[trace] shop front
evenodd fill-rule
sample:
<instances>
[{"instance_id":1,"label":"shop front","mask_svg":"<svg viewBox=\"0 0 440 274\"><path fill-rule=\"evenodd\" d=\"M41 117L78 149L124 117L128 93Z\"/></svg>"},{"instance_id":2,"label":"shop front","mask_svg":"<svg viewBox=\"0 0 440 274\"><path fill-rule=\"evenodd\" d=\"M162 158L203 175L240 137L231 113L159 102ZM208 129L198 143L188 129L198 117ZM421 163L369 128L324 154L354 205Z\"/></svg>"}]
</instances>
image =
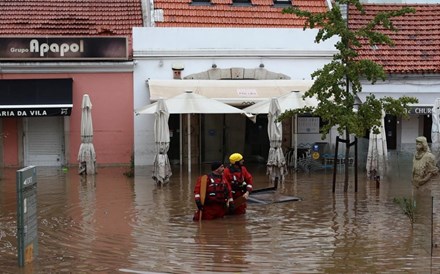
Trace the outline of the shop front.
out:
<instances>
[{"instance_id":1,"label":"shop front","mask_svg":"<svg viewBox=\"0 0 440 274\"><path fill-rule=\"evenodd\" d=\"M305 91L313 84L310 74L330 61L335 51L334 45L337 39L331 39L319 44L313 43L313 38L318 33L314 30L263 28L258 28L251 31L247 28L133 28L133 59L136 64L133 75L134 79L134 103L136 109L155 102L158 98L168 98L183 93L187 90L238 108L243 109L253 104L297 90ZM204 163L227 158L229 153L238 152L243 153L247 161L264 161L267 156L269 145L267 134L267 114L258 114L256 124L240 114L191 114L191 130L187 132L186 115L173 114L169 123L172 134L169 154L170 160L174 163L187 159L187 136L191 136L191 163ZM154 115L137 115L134 119L134 130L135 164L140 166L154 164ZM285 143L291 147L291 126L286 130ZM320 140L320 135L316 134L316 140Z\"/></svg>"},{"instance_id":2,"label":"shop front","mask_svg":"<svg viewBox=\"0 0 440 274\"><path fill-rule=\"evenodd\" d=\"M0 101L2 104L0 107L0 116L4 122L3 129L4 134L3 138L8 147L15 147L23 151L23 157L24 165L33 165L56 166L63 165L65 161L64 157L65 153L64 134L64 118L70 116L72 109L72 78L65 79L20 79L0 80ZM22 144L16 143L7 136L6 132L12 132L14 123L18 132L22 132Z\"/></svg>"},{"instance_id":3,"label":"shop front","mask_svg":"<svg viewBox=\"0 0 440 274\"><path fill-rule=\"evenodd\" d=\"M94 144L97 156L97 164L102 165L130 164L133 148L133 82L132 77L133 63L128 60L127 37L21 37L0 37L0 166L17 167L32 165L39 166L63 166L78 165L77 159L80 143L81 105L83 94L89 94L93 105Z\"/></svg>"},{"instance_id":4,"label":"shop front","mask_svg":"<svg viewBox=\"0 0 440 274\"><path fill-rule=\"evenodd\" d=\"M387 141L387 146L389 150L403 151L406 152L413 153L415 148L415 139L419 136L425 136L430 144L431 140L432 114L432 109L434 105L435 99L440 97L440 92L423 92L419 91L417 92L372 92L370 93L362 92L358 95L362 103L365 99L367 95L373 94L377 98L381 98L390 97L396 99L403 96L414 97L418 99L418 103L409 106L408 111L408 117L397 117L387 114L385 118L385 126Z\"/></svg>"},{"instance_id":5,"label":"shop front","mask_svg":"<svg viewBox=\"0 0 440 274\"><path fill-rule=\"evenodd\" d=\"M252 120L243 115L237 114L196 114L190 115L191 125L189 134L186 122L186 113L181 117L177 114L170 115L169 126L171 132L169 158L172 163L186 162L187 148L187 139L190 135L192 148L191 157L191 162L198 163L207 163L220 160L227 162L229 155L235 152L240 152L246 155L246 162L261 163L266 163L269 149L269 143L267 130L268 124L267 114L260 114ZM314 82L309 80L161 80L149 79L147 83L151 103L160 98L167 99L180 94L183 90L189 90L204 96L242 109L247 106L260 102L268 100L272 97L284 95L294 90L303 92L309 89ZM292 121L283 121L284 136L283 147L288 148L292 146ZM319 140L319 131L309 135L309 139L313 134Z\"/></svg>"}]
</instances>

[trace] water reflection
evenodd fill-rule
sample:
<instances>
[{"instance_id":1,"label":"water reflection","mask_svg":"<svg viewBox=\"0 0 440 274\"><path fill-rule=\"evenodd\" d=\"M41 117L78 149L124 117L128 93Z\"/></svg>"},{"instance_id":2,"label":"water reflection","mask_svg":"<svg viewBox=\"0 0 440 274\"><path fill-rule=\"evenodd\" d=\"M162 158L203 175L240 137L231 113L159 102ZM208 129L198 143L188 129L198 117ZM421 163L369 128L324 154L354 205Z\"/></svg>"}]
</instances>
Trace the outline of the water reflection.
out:
<instances>
[{"instance_id":1,"label":"water reflection","mask_svg":"<svg viewBox=\"0 0 440 274\"><path fill-rule=\"evenodd\" d=\"M359 190L356 194L351 180L348 194L343 192L342 172L338 174L336 193L332 193L332 170L321 170L310 174L300 173L290 174L278 190L280 194L302 197L302 201L263 205L249 204L247 214L243 216L228 216L224 219L193 223L192 218L195 208L193 200L193 188L196 177L207 170L206 166L194 167L192 175L175 165L170 183L163 186L157 186L151 178L151 167L137 168L135 178L127 178L123 175L125 168L101 168L98 174L86 177L78 176L75 169L64 171L50 168L38 169L38 206L39 252L38 260L22 269L17 268L15 170L5 168L0 184L0 265L3 273L45 273L50 272L93 273L132 272L189 273L216 272L276 273L284 272L317 273L429 272L440 267L440 262L436 248L431 260L430 214L425 214L427 219L412 228L408 219L393 201L393 197L411 196L409 161L405 162L400 160L393 162L390 173L381 180L380 188L363 173L359 173ZM264 166L249 166L255 177L255 188L269 187ZM434 220L434 243L439 238L439 221L437 216ZM431 201L428 196L419 202L429 206ZM440 208L438 200L434 201L434 209Z\"/></svg>"}]
</instances>

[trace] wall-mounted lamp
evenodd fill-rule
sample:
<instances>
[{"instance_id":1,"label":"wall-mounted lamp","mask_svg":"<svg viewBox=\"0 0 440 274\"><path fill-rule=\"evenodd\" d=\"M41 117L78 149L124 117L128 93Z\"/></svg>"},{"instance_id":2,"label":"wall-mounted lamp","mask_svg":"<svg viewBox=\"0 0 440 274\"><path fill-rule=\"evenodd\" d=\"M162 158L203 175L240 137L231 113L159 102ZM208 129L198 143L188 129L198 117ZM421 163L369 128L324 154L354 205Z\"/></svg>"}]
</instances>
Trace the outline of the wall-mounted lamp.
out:
<instances>
[{"instance_id":1,"label":"wall-mounted lamp","mask_svg":"<svg viewBox=\"0 0 440 274\"><path fill-rule=\"evenodd\" d=\"M181 73L184 69L184 65L180 63L176 63L172 64L173 75L173 79L182 79L181 74Z\"/></svg>"},{"instance_id":2,"label":"wall-mounted lamp","mask_svg":"<svg viewBox=\"0 0 440 274\"><path fill-rule=\"evenodd\" d=\"M172 65L172 69L175 70L184 70L184 65L181 63L173 63Z\"/></svg>"}]
</instances>

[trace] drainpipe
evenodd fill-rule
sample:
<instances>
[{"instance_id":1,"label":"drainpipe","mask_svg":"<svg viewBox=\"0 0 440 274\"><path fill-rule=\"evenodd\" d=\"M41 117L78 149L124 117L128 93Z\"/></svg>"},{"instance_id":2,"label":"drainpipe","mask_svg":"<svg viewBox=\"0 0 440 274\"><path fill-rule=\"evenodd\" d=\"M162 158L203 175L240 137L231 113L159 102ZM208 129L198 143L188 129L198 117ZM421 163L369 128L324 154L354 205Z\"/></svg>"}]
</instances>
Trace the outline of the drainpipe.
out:
<instances>
[{"instance_id":1,"label":"drainpipe","mask_svg":"<svg viewBox=\"0 0 440 274\"><path fill-rule=\"evenodd\" d=\"M143 17L143 23L144 27L151 27L152 25L152 14L153 0L146 0L141 2L142 3Z\"/></svg>"}]
</instances>

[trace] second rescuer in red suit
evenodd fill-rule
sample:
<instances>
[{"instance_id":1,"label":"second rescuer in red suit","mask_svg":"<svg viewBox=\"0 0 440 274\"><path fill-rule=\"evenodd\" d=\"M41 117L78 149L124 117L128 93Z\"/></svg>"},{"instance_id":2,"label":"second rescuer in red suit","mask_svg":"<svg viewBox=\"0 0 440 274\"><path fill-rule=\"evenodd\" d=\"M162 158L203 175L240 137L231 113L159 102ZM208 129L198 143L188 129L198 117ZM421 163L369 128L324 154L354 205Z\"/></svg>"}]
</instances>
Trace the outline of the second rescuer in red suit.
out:
<instances>
[{"instance_id":1,"label":"second rescuer in red suit","mask_svg":"<svg viewBox=\"0 0 440 274\"><path fill-rule=\"evenodd\" d=\"M242 155L238 153L234 153L229 157L230 163L229 167L224 170L224 175L231 187L234 200L242 196L247 200L249 196L253 189L253 178L246 168L243 164L244 160ZM240 205L235 207L235 209L229 211L229 214L245 214L247 206L246 201Z\"/></svg>"},{"instance_id":2,"label":"second rescuer in red suit","mask_svg":"<svg viewBox=\"0 0 440 274\"><path fill-rule=\"evenodd\" d=\"M207 182L205 198L204 204L201 203L201 187L202 175L198 178L194 189L195 201L198 209L193 218L195 221L199 220L199 215L202 211L202 220L210 220L223 217L229 209L231 207L233 207L233 201L232 194L230 186L223 176L224 168L223 164L219 162L214 162L211 166L212 172L207 175Z\"/></svg>"}]
</instances>

